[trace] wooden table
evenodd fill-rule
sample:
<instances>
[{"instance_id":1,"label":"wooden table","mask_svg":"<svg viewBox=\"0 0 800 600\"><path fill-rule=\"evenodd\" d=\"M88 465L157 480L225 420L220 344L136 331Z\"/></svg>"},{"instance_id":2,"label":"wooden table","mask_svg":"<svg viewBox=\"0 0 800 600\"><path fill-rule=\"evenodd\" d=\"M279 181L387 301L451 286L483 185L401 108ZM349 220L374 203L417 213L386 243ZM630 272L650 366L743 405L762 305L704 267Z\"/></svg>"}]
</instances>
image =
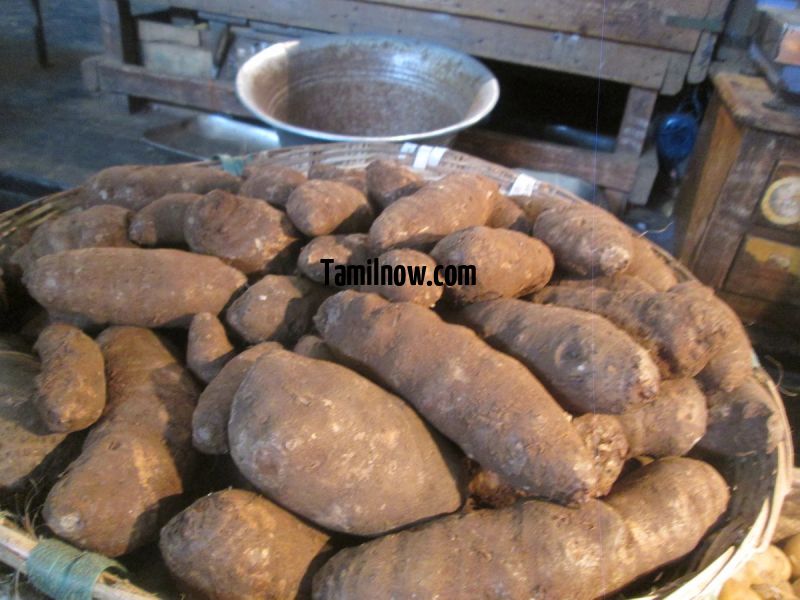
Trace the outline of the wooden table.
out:
<instances>
[{"instance_id":1,"label":"wooden table","mask_svg":"<svg viewBox=\"0 0 800 600\"><path fill-rule=\"evenodd\" d=\"M745 321L769 325L800 336L800 221L792 223L792 214L800 213L800 107L787 105L775 96L763 78L721 73L714 77L716 93L704 121L692 162L677 205L679 257L701 281L717 289ZM775 211L775 200L783 203Z\"/></svg>"},{"instance_id":2,"label":"wooden table","mask_svg":"<svg viewBox=\"0 0 800 600\"><path fill-rule=\"evenodd\" d=\"M396 34L431 40L477 56L621 83L631 86L614 152L596 154L589 150L490 132L477 128L465 132L456 142L456 148L511 166L557 171L596 182L624 199L639 186L640 201L646 197L655 174L653 160L646 166L640 161L657 94L676 94L687 83L698 83L706 78L714 45L730 0L291 0L169 0L172 7L204 11L315 32ZM91 89L239 115L248 114L239 103L230 82L184 78L153 73L139 66L135 24L129 0L99 0L106 55L90 59L84 66L84 78Z\"/></svg>"}]
</instances>

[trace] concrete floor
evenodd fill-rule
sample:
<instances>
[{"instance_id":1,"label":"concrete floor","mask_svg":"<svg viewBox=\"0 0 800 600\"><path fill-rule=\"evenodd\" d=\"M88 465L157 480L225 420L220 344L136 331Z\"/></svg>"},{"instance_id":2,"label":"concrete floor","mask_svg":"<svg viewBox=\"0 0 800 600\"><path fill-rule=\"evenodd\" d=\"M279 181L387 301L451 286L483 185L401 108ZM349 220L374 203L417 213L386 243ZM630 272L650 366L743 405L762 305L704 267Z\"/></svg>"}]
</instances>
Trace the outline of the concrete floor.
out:
<instances>
[{"instance_id":1,"label":"concrete floor","mask_svg":"<svg viewBox=\"0 0 800 600\"><path fill-rule=\"evenodd\" d=\"M93 95L85 90L81 81L80 64L85 57L102 52L98 8L95 0L41 0L51 67L42 70L37 63L33 34L34 16L29 0L4 0L3 5L3 28L0 37L0 178L35 182L56 187L72 187L99 169L116 164L181 162L180 157L141 142L141 135L147 128L175 120L174 116L152 111L132 115L107 99ZM152 8L152 4L138 2L134 6Z\"/></svg>"}]
</instances>

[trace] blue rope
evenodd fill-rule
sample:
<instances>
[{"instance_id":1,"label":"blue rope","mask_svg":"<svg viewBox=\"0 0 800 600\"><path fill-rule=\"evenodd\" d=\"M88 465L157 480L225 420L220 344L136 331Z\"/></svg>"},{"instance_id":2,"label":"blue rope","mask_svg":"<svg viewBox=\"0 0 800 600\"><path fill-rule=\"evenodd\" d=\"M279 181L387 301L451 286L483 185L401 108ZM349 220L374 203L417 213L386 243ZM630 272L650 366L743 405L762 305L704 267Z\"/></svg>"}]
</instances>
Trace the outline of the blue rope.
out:
<instances>
[{"instance_id":1,"label":"blue rope","mask_svg":"<svg viewBox=\"0 0 800 600\"><path fill-rule=\"evenodd\" d=\"M251 158L244 156L233 156L226 154L218 154L213 157L214 159L219 161L222 169L236 176L241 176L245 167Z\"/></svg>"},{"instance_id":2,"label":"blue rope","mask_svg":"<svg viewBox=\"0 0 800 600\"><path fill-rule=\"evenodd\" d=\"M105 570L112 569L125 573L124 567L115 561L100 555L78 550L69 545L54 539L47 539L39 542L30 553L26 563L29 581L41 592L57 600L91 600L93 589L98 578Z\"/></svg>"}]
</instances>

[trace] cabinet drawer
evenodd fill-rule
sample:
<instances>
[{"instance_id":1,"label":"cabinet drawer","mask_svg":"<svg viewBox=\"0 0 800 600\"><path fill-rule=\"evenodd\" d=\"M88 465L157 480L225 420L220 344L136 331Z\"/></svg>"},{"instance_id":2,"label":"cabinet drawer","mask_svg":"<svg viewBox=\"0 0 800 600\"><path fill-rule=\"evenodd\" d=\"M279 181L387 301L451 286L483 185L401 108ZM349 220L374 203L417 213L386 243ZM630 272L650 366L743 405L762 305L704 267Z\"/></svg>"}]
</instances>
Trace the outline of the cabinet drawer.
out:
<instances>
[{"instance_id":1,"label":"cabinet drawer","mask_svg":"<svg viewBox=\"0 0 800 600\"><path fill-rule=\"evenodd\" d=\"M738 250L724 286L727 291L741 295L772 301L800 305L800 248L795 246L756 236L748 235Z\"/></svg>"}]
</instances>

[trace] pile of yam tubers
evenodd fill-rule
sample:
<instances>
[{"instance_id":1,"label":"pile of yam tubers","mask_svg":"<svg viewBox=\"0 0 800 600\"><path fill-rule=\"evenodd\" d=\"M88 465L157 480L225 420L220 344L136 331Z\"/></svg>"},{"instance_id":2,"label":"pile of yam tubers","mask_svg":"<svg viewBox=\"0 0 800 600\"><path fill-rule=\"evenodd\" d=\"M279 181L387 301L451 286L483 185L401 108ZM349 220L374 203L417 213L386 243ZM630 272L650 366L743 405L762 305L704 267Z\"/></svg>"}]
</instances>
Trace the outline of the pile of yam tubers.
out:
<instances>
[{"instance_id":1,"label":"pile of yam tubers","mask_svg":"<svg viewBox=\"0 0 800 600\"><path fill-rule=\"evenodd\" d=\"M113 167L92 176L78 192L79 206L14 239L15 248L2 256L5 334L0 343L2 402L0 409L0 494L7 499L35 484L46 493L41 512L49 532L78 547L118 558L154 542L182 593L195 598L444 599L590 599L606 596L692 551L726 513L730 488L708 459L773 452L783 433L767 391L754 377L751 345L738 318L712 291L694 281L682 282L652 246L603 209L535 191L526 196L505 196L493 180L467 172L436 176L380 159L360 170L317 165L306 174L256 158L239 177L205 164ZM324 285L323 258L351 268L374 258L387 265L475 265L475 285Z\"/></svg>"}]
</instances>

